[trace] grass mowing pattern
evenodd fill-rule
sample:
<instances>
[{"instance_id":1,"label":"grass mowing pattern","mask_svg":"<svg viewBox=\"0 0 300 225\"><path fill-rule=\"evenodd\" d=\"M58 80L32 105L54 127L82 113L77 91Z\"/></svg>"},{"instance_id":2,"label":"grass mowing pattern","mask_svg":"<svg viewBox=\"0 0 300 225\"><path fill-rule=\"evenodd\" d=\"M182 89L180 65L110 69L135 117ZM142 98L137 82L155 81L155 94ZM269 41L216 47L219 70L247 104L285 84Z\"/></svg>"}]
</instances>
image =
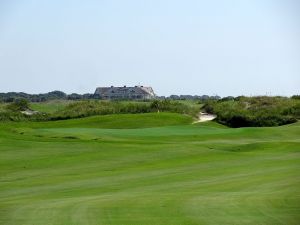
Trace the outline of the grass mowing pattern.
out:
<instances>
[{"instance_id":1,"label":"grass mowing pattern","mask_svg":"<svg viewBox=\"0 0 300 225\"><path fill-rule=\"evenodd\" d=\"M11 225L41 225L90 224L154 225L233 224L300 224L300 123L275 128L249 128L231 129L212 123L190 125L192 119L177 114L161 113L159 114L115 115L93 117L74 120L36 123L1 123L0 128L0 224Z\"/></svg>"}]
</instances>

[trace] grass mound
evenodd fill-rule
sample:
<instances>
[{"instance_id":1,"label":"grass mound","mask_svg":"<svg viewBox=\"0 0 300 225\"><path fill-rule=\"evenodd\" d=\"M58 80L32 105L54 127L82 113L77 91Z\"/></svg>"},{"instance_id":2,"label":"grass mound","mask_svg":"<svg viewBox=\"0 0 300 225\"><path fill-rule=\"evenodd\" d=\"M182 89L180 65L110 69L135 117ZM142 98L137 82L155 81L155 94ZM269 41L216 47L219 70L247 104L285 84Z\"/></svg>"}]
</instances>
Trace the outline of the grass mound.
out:
<instances>
[{"instance_id":1,"label":"grass mound","mask_svg":"<svg viewBox=\"0 0 300 225\"><path fill-rule=\"evenodd\" d=\"M173 113L146 113L144 114L118 114L108 115L94 116L76 119L63 120L42 122L31 122L31 127L40 128L40 127L47 128L98 128L121 129L128 129L139 128L156 127L191 124L194 119L190 116ZM28 122L11 122L11 123L2 123L9 127L9 124L14 127L27 126Z\"/></svg>"}]
</instances>

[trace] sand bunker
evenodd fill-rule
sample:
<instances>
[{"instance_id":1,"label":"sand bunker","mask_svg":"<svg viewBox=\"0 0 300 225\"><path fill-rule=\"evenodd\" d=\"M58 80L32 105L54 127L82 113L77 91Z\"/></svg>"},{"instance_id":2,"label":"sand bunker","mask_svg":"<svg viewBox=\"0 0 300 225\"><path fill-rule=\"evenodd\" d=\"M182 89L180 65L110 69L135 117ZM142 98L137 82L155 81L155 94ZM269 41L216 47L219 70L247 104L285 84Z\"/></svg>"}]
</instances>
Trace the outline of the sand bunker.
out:
<instances>
[{"instance_id":1,"label":"sand bunker","mask_svg":"<svg viewBox=\"0 0 300 225\"><path fill-rule=\"evenodd\" d=\"M213 114L211 114L200 112L199 115L198 120L193 123L195 123L204 122L214 120L217 116Z\"/></svg>"}]
</instances>

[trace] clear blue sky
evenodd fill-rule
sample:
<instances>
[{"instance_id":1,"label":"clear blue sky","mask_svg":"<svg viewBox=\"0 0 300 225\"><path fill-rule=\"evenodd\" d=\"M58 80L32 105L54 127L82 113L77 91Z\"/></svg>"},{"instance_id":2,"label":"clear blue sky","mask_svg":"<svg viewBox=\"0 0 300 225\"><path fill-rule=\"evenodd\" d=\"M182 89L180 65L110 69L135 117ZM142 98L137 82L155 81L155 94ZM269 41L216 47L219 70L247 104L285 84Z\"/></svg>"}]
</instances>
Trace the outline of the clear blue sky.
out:
<instances>
[{"instance_id":1,"label":"clear blue sky","mask_svg":"<svg viewBox=\"0 0 300 225\"><path fill-rule=\"evenodd\" d=\"M0 92L21 91L32 93L42 93L54 90L60 90L70 93L92 93L97 86L135 85L139 84L152 86L158 95L183 94L217 94L222 96L233 95L285 95L300 94L300 1L293 0L167 0L8 0L0 0Z\"/></svg>"}]
</instances>

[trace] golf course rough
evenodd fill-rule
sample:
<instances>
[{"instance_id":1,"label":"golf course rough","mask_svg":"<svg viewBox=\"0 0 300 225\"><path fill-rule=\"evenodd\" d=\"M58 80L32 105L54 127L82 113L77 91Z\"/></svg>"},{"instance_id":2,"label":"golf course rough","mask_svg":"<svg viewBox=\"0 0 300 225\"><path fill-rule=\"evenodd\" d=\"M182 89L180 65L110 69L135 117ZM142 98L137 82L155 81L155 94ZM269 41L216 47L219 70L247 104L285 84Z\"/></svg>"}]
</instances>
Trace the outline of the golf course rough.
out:
<instances>
[{"instance_id":1,"label":"golf course rough","mask_svg":"<svg viewBox=\"0 0 300 225\"><path fill-rule=\"evenodd\" d=\"M192 124L192 118L178 114L166 113L151 113L147 114L98 116L71 120L51 122L9 122L0 124L0 224L7 225L153 225L240 224L285 224L300 224L300 122L286 126L267 128L243 128L233 129L211 122Z\"/></svg>"}]
</instances>

